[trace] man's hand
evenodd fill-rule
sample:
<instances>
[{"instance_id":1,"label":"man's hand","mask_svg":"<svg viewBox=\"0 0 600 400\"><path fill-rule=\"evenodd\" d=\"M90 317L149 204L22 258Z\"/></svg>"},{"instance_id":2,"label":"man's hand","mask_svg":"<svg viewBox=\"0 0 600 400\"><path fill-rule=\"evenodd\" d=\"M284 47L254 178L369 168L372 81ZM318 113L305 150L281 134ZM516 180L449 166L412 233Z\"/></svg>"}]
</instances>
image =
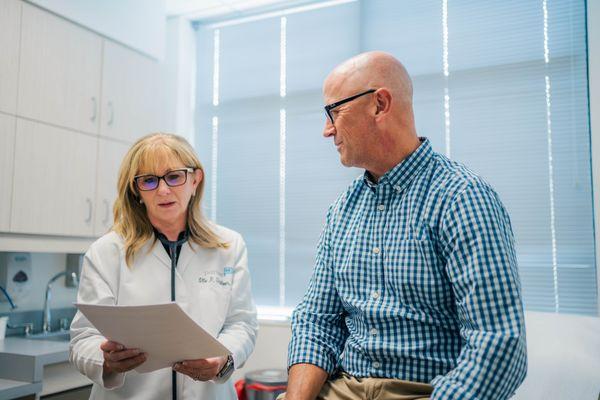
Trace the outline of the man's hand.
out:
<instances>
[{"instance_id":1,"label":"man's hand","mask_svg":"<svg viewBox=\"0 0 600 400\"><path fill-rule=\"evenodd\" d=\"M206 381L215 379L217 374L224 366L227 360L227 357L215 357L213 358L191 360L187 360L173 364L173 370L186 375L197 381Z\"/></svg>"},{"instance_id":2,"label":"man's hand","mask_svg":"<svg viewBox=\"0 0 600 400\"><path fill-rule=\"evenodd\" d=\"M110 341L104 341L100 347L103 352L104 361L103 368L104 373L122 373L134 369L146 361L146 354L137 349L128 349L116 342Z\"/></svg>"}]
</instances>

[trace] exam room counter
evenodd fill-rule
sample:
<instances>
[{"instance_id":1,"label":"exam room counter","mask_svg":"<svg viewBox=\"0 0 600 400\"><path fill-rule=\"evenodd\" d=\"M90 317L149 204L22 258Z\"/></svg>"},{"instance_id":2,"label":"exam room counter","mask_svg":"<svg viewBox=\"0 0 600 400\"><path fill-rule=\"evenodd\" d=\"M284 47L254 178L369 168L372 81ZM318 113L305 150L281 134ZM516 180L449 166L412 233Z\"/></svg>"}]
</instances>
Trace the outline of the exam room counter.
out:
<instances>
[{"instance_id":1,"label":"exam room counter","mask_svg":"<svg viewBox=\"0 0 600 400\"><path fill-rule=\"evenodd\" d=\"M9 399L29 398L34 399L36 394L42 397L91 385L91 381L79 373L68 363L69 353L69 341L34 340L21 337L6 337L0 344L0 400Z\"/></svg>"}]
</instances>

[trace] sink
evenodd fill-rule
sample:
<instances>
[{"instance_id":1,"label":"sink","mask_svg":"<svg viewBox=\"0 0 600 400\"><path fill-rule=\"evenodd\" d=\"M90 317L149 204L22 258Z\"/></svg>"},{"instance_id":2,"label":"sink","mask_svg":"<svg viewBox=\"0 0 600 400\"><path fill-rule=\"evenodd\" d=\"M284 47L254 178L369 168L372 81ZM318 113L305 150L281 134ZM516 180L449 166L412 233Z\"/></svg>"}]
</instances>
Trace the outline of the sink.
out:
<instances>
[{"instance_id":1,"label":"sink","mask_svg":"<svg viewBox=\"0 0 600 400\"><path fill-rule=\"evenodd\" d=\"M30 334L25 336L26 339L35 340L60 341L64 341L65 342L70 341L70 331L61 330L63 331L47 332L42 332Z\"/></svg>"}]
</instances>

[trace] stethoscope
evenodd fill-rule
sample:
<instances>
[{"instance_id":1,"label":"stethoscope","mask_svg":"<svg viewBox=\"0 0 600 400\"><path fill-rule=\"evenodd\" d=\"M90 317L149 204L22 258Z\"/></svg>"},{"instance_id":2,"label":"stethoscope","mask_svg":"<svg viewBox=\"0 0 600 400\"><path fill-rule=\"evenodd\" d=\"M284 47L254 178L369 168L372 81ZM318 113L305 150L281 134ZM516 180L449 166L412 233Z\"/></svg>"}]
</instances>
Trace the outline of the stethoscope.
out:
<instances>
[{"instance_id":1,"label":"stethoscope","mask_svg":"<svg viewBox=\"0 0 600 400\"><path fill-rule=\"evenodd\" d=\"M170 241L163 235L156 235L162 244L168 247L171 260L171 301L175 302L176 296L175 277L175 273L178 259L177 252L177 248L187 242L188 238L188 233L186 229L182 238L175 241ZM175 400L177 399L177 387L176 385L177 381L176 372L172 370L172 399Z\"/></svg>"}]
</instances>

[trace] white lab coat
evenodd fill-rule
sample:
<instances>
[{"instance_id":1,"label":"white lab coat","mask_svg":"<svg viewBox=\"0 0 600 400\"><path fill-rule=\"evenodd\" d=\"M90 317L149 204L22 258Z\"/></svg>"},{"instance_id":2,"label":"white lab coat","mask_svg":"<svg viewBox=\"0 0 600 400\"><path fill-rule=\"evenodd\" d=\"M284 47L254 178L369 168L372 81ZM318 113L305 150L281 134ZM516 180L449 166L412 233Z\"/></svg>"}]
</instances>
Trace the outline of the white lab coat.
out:
<instances>
[{"instance_id":1,"label":"white lab coat","mask_svg":"<svg viewBox=\"0 0 600 400\"><path fill-rule=\"evenodd\" d=\"M226 249L204 249L189 242L182 246L176 273L176 301L187 314L215 337L232 352L235 367L240 368L253 350L258 327L255 306L252 300L245 242L237 232L215 225L216 234L231 245ZM161 242L151 240L138 252L131 267L127 267L125 261L124 242L118 234L110 232L92 244L84 258L78 294L78 302L89 304L124 305L140 305L170 302L170 259ZM105 339L81 313L77 312L71 326L70 360L80 372L90 378L94 383L90 399L117 399L164 400L171 399L171 368L143 374L132 371L103 377L103 356L99 346ZM217 400L237 399L231 379L224 383L198 382L182 374L177 374L178 400L192 399Z\"/></svg>"}]
</instances>

